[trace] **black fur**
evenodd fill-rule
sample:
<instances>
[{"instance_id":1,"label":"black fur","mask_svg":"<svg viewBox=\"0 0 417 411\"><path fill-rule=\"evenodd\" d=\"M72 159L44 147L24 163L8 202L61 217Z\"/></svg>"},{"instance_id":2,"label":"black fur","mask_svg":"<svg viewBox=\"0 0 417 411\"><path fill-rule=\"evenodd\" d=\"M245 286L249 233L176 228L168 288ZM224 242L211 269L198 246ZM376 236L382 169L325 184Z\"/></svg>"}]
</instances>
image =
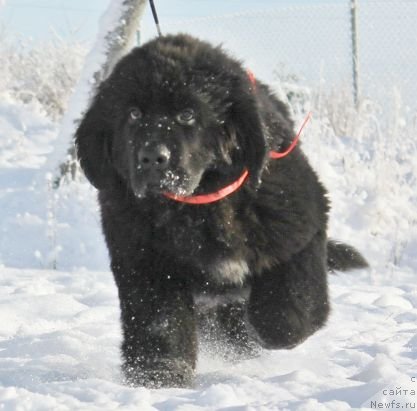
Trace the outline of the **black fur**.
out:
<instances>
[{"instance_id":1,"label":"black fur","mask_svg":"<svg viewBox=\"0 0 417 411\"><path fill-rule=\"evenodd\" d=\"M353 248L329 243L326 236L328 205L326 192L299 147L282 160L269 160L267 152L285 149L294 138L294 128L287 109L261 82L252 85L240 63L229 57L220 49L185 35L161 37L135 49L120 61L109 78L101 85L77 132L76 139L79 159L87 177L99 191L103 228L111 259L111 266L119 292L124 341L122 347L124 372L128 383L152 386L186 386L191 384L197 356L197 327L207 331L214 311L221 335L243 353L252 353L254 339L267 348L289 348L295 346L324 325L328 314L327 273L329 269L361 268L367 263ZM251 177L239 191L218 202L206 205L187 205L165 198L163 192L185 195L205 193L221 188L238 177L246 167ZM215 299L220 299L220 308L207 309L207 302L214 306ZM188 120L190 109L194 110L194 118Z\"/></svg>"},{"instance_id":2,"label":"black fur","mask_svg":"<svg viewBox=\"0 0 417 411\"><path fill-rule=\"evenodd\" d=\"M329 240L327 246L327 252L328 254L327 259L328 269L332 271L345 271L353 269L359 269L368 267L368 263L360 253L354 248L348 245L334 240Z\"/></svg>"}]
</instances>

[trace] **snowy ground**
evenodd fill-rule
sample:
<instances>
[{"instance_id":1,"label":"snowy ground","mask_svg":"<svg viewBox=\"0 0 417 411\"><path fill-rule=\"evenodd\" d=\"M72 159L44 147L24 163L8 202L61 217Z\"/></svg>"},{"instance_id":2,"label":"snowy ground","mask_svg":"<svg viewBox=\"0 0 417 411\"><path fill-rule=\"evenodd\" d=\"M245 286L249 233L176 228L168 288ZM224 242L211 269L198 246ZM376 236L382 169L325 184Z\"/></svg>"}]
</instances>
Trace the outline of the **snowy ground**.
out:
<instances>
[{"instance_id":1,"label":"snowy ground","mask_svg":"<svg viewBox=\"0 0 417 411\"><path fill-rule=\"evenodd\" d=\"M191 389L172 389L150 390L122 386L118 372L120 332L118 320L118 301L110 273L89 271L65 272L45 270L1 268L0 325L0 409L11 410L187 410L242 410L346 410L372 407L371 401L384 402L384 390L401 390L402 395L388 395L386 400L416 406L417 398L409 393L417 388L417 382L411 378L417 376L417 294L412 277L406 282L407 273L395 271L395 277L402 279L402 286L374 285L366 275L352 274L348 276L332 277L331 286L333 312L327 327L295 350L263 352L259 358L235 364L228 364L203 354L199 364L196 385Z\"/></svg>"},{"instance_id":2,"label":"snowy ground","mask_svg":"<svg viewBox=\"0 0 417 411\"><path fill-rule=\"evenodd\" d=\"M290 351L264 351L259 358L234 364L214 358L205 350L200 357L196 382L194 388L153 390L126 387L120 383L119 366L120 327L117 296L99 226L95 192L85 183L74 183L55 192L51 187L51 165L49 159L56 145L57 125L49 121L37 105L23 106L3 94L0 102L0 410L158 410L198 411L203 410L248 411L293 410L306 411L366 409L417 408L417 365L416 208L416 168L415 129L406 129L399 123L401 143L341 137L332 135L326 122L318 116L303 135L306 151L331 192L334 209L331 222L331 234L356 246L370 259L372 270L331 276L330 282L332 314L327 326L302 345ZM368 135L370 131L357 120L357 128L344 135ZM392 162L398 146L406 148L407 155ZM319 137L322 143L317 150Z\"/></svg>"}]
</instances>

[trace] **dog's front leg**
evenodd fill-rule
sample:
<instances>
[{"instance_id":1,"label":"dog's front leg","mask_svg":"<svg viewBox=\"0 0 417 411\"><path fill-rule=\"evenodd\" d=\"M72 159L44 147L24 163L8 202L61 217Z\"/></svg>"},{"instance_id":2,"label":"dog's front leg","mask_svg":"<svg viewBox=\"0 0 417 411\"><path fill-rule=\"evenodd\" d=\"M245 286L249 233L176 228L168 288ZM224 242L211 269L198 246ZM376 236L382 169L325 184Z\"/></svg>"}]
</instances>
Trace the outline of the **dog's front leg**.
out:
<instances>
[{"instance_id":1,"label":"dog's front leg","mask_svg":"<svg viewBox=\"0 0 417 411\"><path fill-rule=\"evenodd\" d=\"M196 319L191 292L184 285L167 276L158 276L158 273L153 273L151 278L144 277L136 273L132 273L125 277L118 275L116 270L115 276L119 291L123 335L124 339L122 344L123 370L127 384L154 387L183 387L191 385L196 361L197 346L196 327Z\"/></svg>"}]
</instances>

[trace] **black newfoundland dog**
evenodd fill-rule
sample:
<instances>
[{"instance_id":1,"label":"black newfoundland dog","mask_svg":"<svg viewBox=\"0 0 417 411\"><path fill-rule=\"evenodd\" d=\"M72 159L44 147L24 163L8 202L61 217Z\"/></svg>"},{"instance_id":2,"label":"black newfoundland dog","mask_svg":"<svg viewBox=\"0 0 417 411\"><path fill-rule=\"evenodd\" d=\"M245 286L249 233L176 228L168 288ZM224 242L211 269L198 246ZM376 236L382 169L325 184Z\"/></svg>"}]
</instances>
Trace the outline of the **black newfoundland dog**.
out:
<instances>
[{"instance_id":1,"label":"black newfoundland dog","mask_svg":"<svg viewBox=\"0 0 417 411\"><path fill-rule=\"evenodd\" d=\"M104 232L111 259L111 266L119 292L123 333L123 370L128 384L154 386L190 386L197 355L198 325L211 324L215 310L219 333L242 352L251 352L254 340L263 347L273 349L294 347L325 324L329 311L327 276L329 271L365 267L367 262L351 247L328 240L326 234L328 206L326 192L298 146L284 158L277 160L269 158L270 151L286 151L294 138L294 128L286 106L274 97L266 85L251 78L239 62L229 57L219 48L186 35L160 37L136 49L118 63L110 77L102 83L76 134L77 154L87 178L98 190ZM205 310L204 303L213 306L219 303L213 310Z\"/></svg>"}]
</instances>

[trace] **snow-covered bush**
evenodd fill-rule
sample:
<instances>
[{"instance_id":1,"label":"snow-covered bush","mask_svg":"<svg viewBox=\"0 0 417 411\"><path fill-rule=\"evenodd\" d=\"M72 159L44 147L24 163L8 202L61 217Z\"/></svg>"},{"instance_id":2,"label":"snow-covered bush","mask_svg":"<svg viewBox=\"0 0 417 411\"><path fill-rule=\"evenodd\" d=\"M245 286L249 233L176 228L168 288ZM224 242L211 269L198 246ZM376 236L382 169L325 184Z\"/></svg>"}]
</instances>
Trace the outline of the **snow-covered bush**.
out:
<instances>
[{"instance_id":1,"label":"snow-covered bush","mask_svg":"<svg viewBox=\"0 0 417 411\"><path fill-rule=\"evenodd\" d=\"M35 42L30 39L13 36L2 30L0 34L0 52L2 63L0 67L0 93L6 93L16 100L25 104L35 102L39 103L49 117L54 120L58 120L66 108L69 97L78 78L87 49L79 43L66 41L55 35L47 41Z\"/></svg>"},{"instance_id":2,"label":"snow-covered bush","mask_svg":"<svg viewBox=\"0 0 417 411\"><path fill-rule=\"evenodd\" d=\"M417 239L417 164L415 160L417 153L415 137L417 133L417 114L403 103L397 90L394 86L387 94L387 100L378 103L363 98L357 111L346 97L333 91L322 99L322 105L316 125L319 129L319 135L332 145L338 149L333 152L332 164L341 171L340 181L345 185L345 197L339 206L350 225L366 227L364 234L368 236L370 245L374 244L373 254L379 261L401 266L405 259L416 259L414 251ZM338 188L336 183L334 189Z\"/></svg>"},{"instance_id":3,"label":"snow-covered bush","mask_svg":"<svg viewBox=\"0 0 417 411\"><path fill-rule=\"evenodd\" d=\"M312 110L313 120L301 137L304 150L328 189L333 206L331 222L331 235L356 243L366 243L368 257L375 266L393 265L398 266L416 266L417 256L414 250L417 246L417 155L417 112L404 103L396 86L386 90L385 99L380 101L362 98L358 107L353 104L350 88L346 84L331 88L319 87L313 90L303 86L299 80L282 71L276 73L277 82L276 89L279 96L286 99L292 110L296 124L300 124L308 111Z\"/></svg>"}]
</instances>

